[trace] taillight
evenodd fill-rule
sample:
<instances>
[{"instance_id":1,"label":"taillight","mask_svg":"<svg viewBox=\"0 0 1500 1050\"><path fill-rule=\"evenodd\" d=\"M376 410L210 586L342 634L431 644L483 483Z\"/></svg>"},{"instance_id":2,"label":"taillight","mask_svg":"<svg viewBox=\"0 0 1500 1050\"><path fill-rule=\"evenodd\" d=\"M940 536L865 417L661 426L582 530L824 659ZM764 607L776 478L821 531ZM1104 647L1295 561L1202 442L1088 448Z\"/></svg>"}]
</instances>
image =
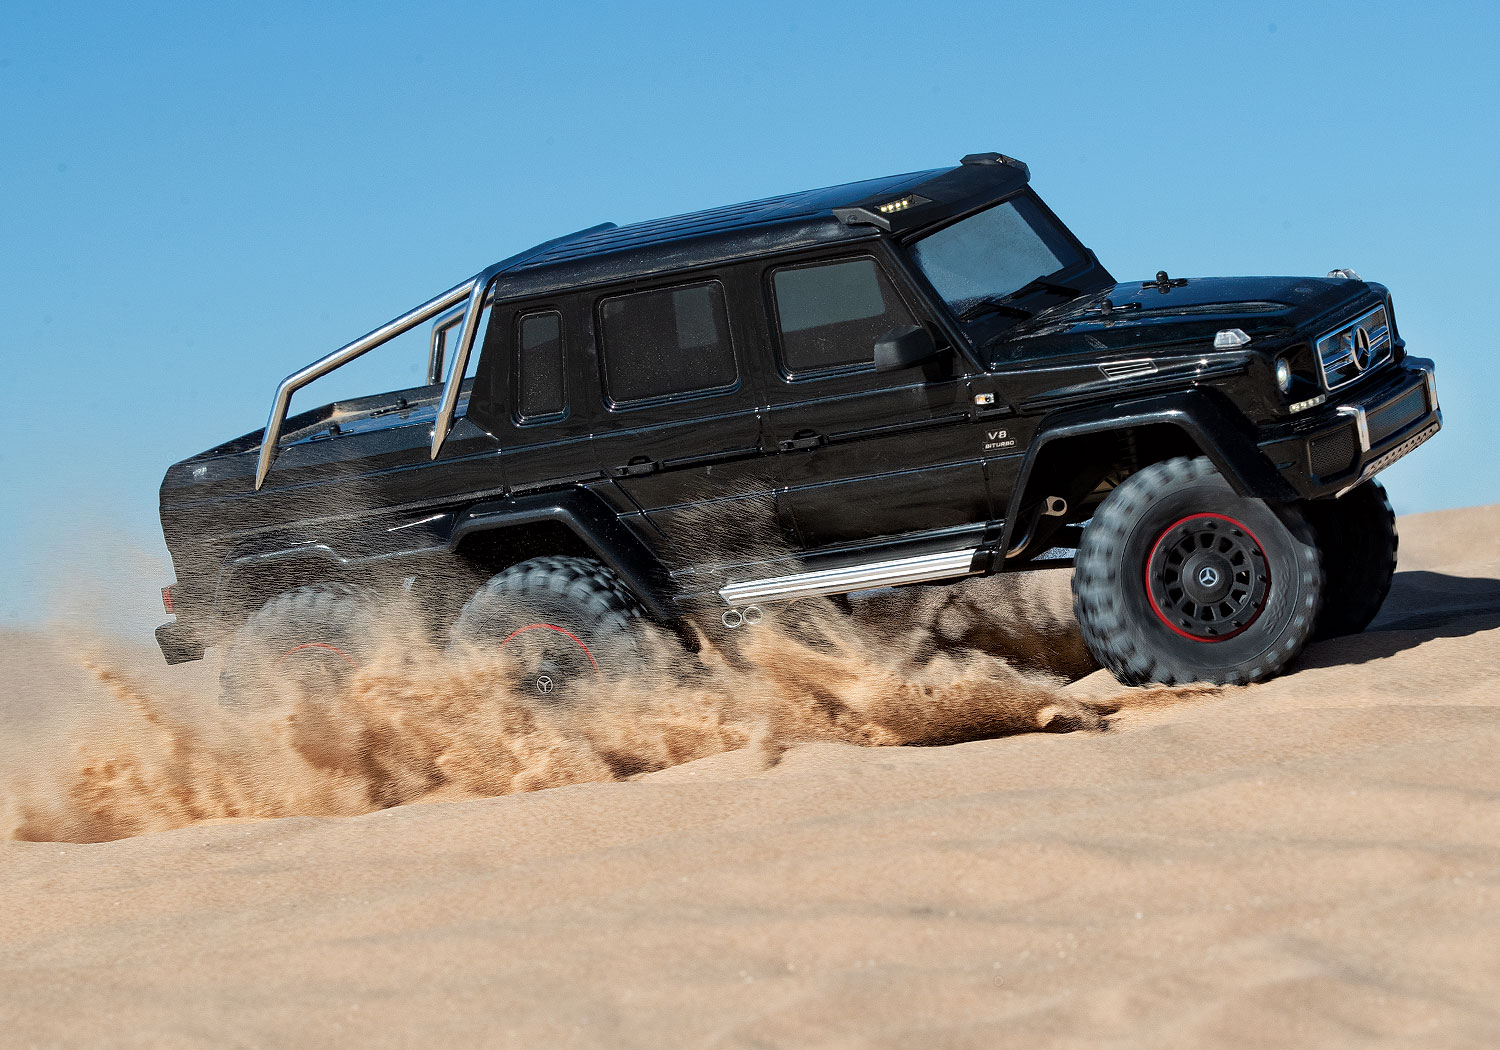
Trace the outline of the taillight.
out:
<instances>
[{"instance_id":1,"label":"taillight","mask_svg":"<svg viewBox=\"0 0 1500 1050\"><path fill-rule=\"evenodd\" d=\"M177 584L174 584L161 588L161 593L162 601L165 612L169 615L175 615L173 590Z\"/></svg>"}]
</instances>

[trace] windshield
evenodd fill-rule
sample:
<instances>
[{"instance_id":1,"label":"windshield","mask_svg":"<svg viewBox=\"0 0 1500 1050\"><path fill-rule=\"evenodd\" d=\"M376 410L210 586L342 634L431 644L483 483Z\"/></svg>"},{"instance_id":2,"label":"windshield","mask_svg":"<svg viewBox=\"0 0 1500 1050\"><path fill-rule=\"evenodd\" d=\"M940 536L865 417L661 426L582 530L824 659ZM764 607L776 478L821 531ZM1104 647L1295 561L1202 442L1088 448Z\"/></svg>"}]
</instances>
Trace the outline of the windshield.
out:
<instances>
[{"instance_id":1,"label":"windshield","mask_svg":"<svg viewBox=\"0 0 1500 1050\"><path fill-rule=\"evenodd\" d=\"M1067 270L1084 258L1064 231L1031 198L1022 196L988 208L915 242L910 250L918 267L956 314L965 315L983 303L1001 300L1045 277Z\"/></svg>"}]
</instances>

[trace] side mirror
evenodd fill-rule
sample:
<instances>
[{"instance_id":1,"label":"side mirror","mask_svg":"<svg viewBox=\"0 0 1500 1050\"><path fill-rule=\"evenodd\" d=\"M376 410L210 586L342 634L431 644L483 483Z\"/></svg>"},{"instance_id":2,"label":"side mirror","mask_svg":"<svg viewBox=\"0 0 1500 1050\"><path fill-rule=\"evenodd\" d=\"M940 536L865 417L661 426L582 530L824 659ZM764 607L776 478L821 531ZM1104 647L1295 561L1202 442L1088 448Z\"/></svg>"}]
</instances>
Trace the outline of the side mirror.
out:
<instances>
[{"instance_id":1,"label":"side mirror","mask_svg":"<svg viewBox=\"0 0 1500 1050\"><path fill-rule=\"evenodd\" d=\"M930 359L939 352L932 334L924 326L914 325L895 328L888 331L874 344L874 360L877 373L904 369Z\"/></svg>"}]
</instances>

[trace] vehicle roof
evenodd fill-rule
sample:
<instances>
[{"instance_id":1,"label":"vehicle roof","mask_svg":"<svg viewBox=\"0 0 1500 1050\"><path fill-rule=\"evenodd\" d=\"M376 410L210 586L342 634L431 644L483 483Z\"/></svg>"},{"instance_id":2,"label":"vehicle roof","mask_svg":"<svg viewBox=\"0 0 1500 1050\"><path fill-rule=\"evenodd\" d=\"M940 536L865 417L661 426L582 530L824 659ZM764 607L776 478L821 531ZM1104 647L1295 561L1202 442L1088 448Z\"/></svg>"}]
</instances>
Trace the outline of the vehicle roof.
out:
<instances>
[{"instance_id":1,"label":"vehicle roof","mask_svg":"<svg viewBox=\"0 0 1500 1050\"><path fill-rule=\"evenodd\" d=\"M546 242L488 269L489 275L504 275L500 295L507 298L674 271L825 243L871 238L881 231L933 222L986 198L997 199L1018 189L1029 177L1024 164L998 154L967 156L960 165L852 182L622 226L607 224ZM875 210L878 204L917 193L917 203L888 218Z\"/></svg>"}]
</instances>

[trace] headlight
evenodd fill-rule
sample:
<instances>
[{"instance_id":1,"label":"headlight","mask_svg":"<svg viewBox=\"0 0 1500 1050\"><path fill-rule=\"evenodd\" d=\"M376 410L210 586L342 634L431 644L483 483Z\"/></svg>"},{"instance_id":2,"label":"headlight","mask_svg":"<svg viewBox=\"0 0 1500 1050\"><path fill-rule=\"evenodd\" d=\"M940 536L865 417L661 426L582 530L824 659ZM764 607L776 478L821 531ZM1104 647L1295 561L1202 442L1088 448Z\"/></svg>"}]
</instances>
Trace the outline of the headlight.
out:
<instances>
[{"instance_id":1,"label":"headlight","mask_svg":"<svg viewBox=\"0 0 1500 1050\"><path fill-rule=\"evenodd\" d=\"M1292 381L1292 368L1285 357L1277 357L1275 364L1275 376L1279 390L1283 393L1287 393L1290 389Z\"/></svg>"}]
</instances>

